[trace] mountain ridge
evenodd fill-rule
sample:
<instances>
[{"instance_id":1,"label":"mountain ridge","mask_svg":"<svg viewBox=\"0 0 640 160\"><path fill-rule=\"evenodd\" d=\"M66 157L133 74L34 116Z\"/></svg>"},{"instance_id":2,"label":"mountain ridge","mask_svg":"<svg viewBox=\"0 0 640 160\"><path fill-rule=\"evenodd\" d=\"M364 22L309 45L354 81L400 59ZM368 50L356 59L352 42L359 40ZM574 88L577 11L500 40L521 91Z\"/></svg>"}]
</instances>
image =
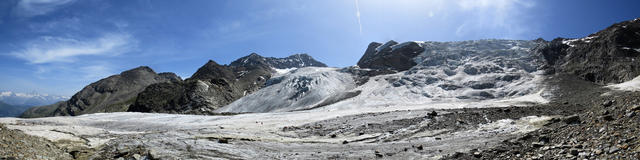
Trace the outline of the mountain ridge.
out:
<instances>
[{"instance_id":1,"label":"mountain ridge","mask_svg":"<svg viewBox=\"0 0 640 160\"><path fill-rule=\"evenodd\" d=\"M295 54L283 58L265 57L252 53L229 64L221 65L212 60L208 61L190 77L184 80L170 72L157 73L147 66L142 66L121 72L122 73L104 78L85 87L68 100L45 106L32 107L24 112L21 117L29 118L49 116L71 116L91 113L132 111L159 112L186 112L195 114L207 111L202 109L220 107L240 97L259 89L271 75L277 72L273 69L300 68L308 66L326 66L325 64L317 61L307 54ZM163 95L161 99L157 99L158 94ZM155 107L146 107L153 104ZM242 61L248 63L240 63Z\"/></svg>"},{"instance_id":2,"label":"mountain ridge","mask_svg":"<svg viewBox=\"0 0 640 160\"><path fill-rule=\"evenodd\" d=\"M322 66L326 67L325 63L318 62L308 55L304 54L296 54L283 58L264 57L255 53L251 53L232 62L228 65L221 65L212 60L210 60L196 71L193 76L180 83L162 83L149 86L146 90L140 93L139 97L128 111L135 112L185 113L190 114L218 114L213 111L238 99L254 92L262 88L265 84L276 72L274 69L299 68L313 66Z\"/></svg>"},{"instance_id":3,"label":"mountain ridge","mask_svg":"<svg viewBox=\"0 0 640 160\"><path fill-rule=\"evenodd\" d=\"M150 68L146 66L142 66L122 72L119 74L110 76L89 84L80 91L73 95L69 100L50 105L30 108L20 116L27 118L49 116L71 116L89 113L126 111L131 101L133 95L137 95L145 87L151 84L166 81L182 81L180 77L172 73L166 73L158 74Z\"/></svg>"}]
</instances>

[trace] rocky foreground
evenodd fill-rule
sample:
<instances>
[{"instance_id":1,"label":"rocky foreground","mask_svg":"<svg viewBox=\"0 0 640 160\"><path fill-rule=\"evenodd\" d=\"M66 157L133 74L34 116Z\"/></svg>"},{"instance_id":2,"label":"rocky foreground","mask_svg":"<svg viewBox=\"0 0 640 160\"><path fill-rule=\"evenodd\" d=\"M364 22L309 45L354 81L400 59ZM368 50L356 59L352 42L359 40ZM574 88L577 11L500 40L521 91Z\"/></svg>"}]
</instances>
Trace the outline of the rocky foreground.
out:
<instances>
[{"instance_id":1,"label":"rocky foreground","mask_svg":"<svg viewBox=\"0 0 640 160\"><path fill-rule=\"evenodd\" d=\"M578 105L581 111L564 113L570 115L560 118L554 118L538 130L504 141L494 147L487 149L476 149L469 152L460 152L450 156L445 159L640 159L640 141L639 137L640 121L640 93L631 91L614 91L601 87L584 87L588 84L572 83L562 83L562 89L567 91L553 106L561 110L568 105Z\"/></svg>"}]
</instances>

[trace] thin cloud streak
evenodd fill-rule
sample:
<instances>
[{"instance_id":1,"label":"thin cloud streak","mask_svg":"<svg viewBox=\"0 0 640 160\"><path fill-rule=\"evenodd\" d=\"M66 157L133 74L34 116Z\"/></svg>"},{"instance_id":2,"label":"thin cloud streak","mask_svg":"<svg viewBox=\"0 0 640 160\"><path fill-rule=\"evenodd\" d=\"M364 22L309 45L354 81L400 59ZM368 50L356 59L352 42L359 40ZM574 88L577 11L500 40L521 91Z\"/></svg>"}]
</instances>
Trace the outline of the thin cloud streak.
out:
<instances>
[{"instance_id":1,"label":"thin cloud streak","mask_svg":"<svg viewBox=\"0 0 640 160\"><path fill-rule=\"evenodd\" d=\"M361 36L363 32L362 31L361 17L361 14L360 13L358 0L355 0L356 12L357 10L356 15L358 22L359 28L359 32Z\"/></svg>"},{"instance_id":2,"label":"thin cloud streak","mask_svg":"<svg viewBox=\"0 0 640 160\"><path fill-rule=\"evenodd\" d=\"M24 60L31 64L37 64L57 62L74 62L77 56L98 55L116 55L129 51L134 47L135 41L129 34L116 34L110 33L96 39L90 40L85 40L70 38L55 37L45 36L41 37L36 40L26 43L24 48L18 51L12 52L11 55Z\"/></svg>"},{"instance_id":3,"label":"thin cloud streak","mask_svg":"<svg viewBox=\"0 0 640 160\"><path fill-rule=\"evenodd\" d=\"M14 13L19 16L24 17L31 17L40 15L44 15L58 9L66 4L69 4L77 0L20 0L17 4Z\"/></svg>"}]
</instances>

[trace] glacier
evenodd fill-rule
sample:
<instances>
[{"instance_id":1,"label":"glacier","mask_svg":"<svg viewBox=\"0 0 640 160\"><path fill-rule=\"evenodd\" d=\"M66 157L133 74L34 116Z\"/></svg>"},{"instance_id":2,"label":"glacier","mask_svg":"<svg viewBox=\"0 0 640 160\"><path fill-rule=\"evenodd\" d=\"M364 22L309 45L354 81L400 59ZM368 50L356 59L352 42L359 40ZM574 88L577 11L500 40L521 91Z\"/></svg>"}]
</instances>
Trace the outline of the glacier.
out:
<instances>
[{"instance_id":1,"label":"glacier","mask_svg":"<svg viewBox=\"0 0 640 160\"><path fill-rule=\"evenodd\" d=\"M400 109L412 106L422 108L447 108L484 107L479 104L496 105L515 105L521 103L543 103L548 102L544 96L543 72L538 70L540 66L531 51L538 43L534 41L512 40L477 40L473 41L447 42L432 42L412 41L394 45L390 42L376 48L377 52L386 47L397 49L401 48L409 43L416 43L425 50L413 59L418 64L408 70L390 74L379 75L368 78L366 83L357 86L355 80L359 76L349 73L354 70L368 70L357 66L344 68L309 67L292 70L278 70L278 74L269 80L264 88L215 111L218 112L282 112L306 110L348 110L353 109L368 110L374 108L394 106L393 108Z\"/></svg>"}]
</instances>

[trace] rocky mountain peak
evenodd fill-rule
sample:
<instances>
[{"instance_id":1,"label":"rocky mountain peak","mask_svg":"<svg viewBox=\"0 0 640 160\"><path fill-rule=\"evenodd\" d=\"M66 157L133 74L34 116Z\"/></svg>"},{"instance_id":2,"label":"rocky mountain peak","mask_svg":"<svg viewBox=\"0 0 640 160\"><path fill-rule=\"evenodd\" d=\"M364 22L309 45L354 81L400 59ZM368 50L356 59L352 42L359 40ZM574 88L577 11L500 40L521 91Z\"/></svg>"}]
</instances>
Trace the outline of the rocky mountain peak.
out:
<instances>
[{"instance_id":1,"label":"rocky mountain peak","mask_svg":"<svg viewBox=\"0 0 640 160\"><path fill-rule=\"evenodd\" d=\"M370 43L362 58L359 61L357 65L363 68L390 70L403 71L408 69L418 64L412 60L424 50L421 45L415 42L407 42L400 44L395 41L391 40L383 44L375 42Z\"/></svg>"},{"instance_id":2,"label":"rocky mountain peak","mask_svg":"<svg viewBox=\"0 0 640 160\"><path fill-rule=\"evenodd\" d=\"M200 68L192 75L190 79L195 79L206 80L223 78L228 80L233 79L233 72L226 66L221 65L210 59L207 63Z\"/></svg>"},{"instance_id":3,"label":"rocky mountain peak","mask_svg":"<svg viewBox=\"0 0 640 160\"><path fill-rule=\"evenodd\" d=\"M147 66L139 66L141 67L136 67L136 68L121 72L120 75L121 76L125 78L133 79L152 78L152 77L157 75L156 72Z\"/></svg>"},{"instance_id":4,"label":"rocky mountain peak","mask_svg":"<svg viewBox=\"0 0 640 160\"><path fill-rule=\"evenodd\" d=\"M232 62L231 62L229 66L238 67L267 67L268 65L266 61L265 57L262 56L256 53L251 53L250 55L242 57Z\"/></svg>"},{"instance_id":5,"label":"rocky mountain peak","mask_svg":"<svg viewBox=\"0 0 640 160\"><path fill-rule=\"evenodd\" d=\"M118 112L127 111L129 105L133 103L136 98L137 94L144 90L148 86L152 84L166 82L178 82L182 80L179 77L172 73L157 74L150 68L146 66L143 66L125 71L120 74L107 77L91 84L85 87L80 91L75 94L67 101L58 103L51 105L31 108L21 115L23 117L61 116L62 115L78 115L90 113L107 112Z\"/></svg>"}]
</instances>

